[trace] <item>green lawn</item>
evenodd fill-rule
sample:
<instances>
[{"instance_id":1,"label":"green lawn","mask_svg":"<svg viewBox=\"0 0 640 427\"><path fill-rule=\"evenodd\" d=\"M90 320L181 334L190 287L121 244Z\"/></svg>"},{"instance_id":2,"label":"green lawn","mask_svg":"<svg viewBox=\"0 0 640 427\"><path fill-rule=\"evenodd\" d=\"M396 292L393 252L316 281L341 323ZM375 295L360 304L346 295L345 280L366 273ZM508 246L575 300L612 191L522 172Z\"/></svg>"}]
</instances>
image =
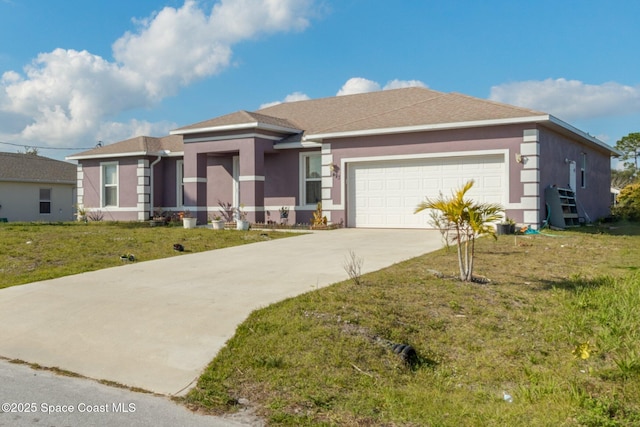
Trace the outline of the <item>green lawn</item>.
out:
<instances>
[{"instance_id":1,"label":"green lawn","mask_svg":"<svg viewBox=\"0 0 640 427\"><path fill-rule=\"evenodd\" d=\"M520 426L640 426L640 258L640 226L621 225L616 228L585 227L577 230L529 236L502 236L496 241L482 238L477 247L476 273L491 279L491 284L466 284L452 278L457 272L455 250L441 250L362 277L362 285L347 281L278 303L253 313L212 362L184 402L192 408L217 413L232 412L248 404L271 425L299 425ZM407 366L389 347L394 343L407 343L417 350L418 360ZM513 397L511 402L504 400L504 392ZM434 270L446 275L438 278Z\"/></svg>"},{"instance_id":2,"label":"green lawn","mask_svg":"<svg viewBox=\"0 0 640 427\"><path fill-rule=\"evenodd\" d=\"M210 250L265 240L291 236L295 234L283 232L215 230L205 228L185 229L179 226L150 227L148 223L126 222L83 222L49 224L45 223L0 223L0 288L110 267L122 265L121 255L133 254L137 262ZM176 242L180 244L186 249L182 253L174 251L173 246Z\"/></svg>"}]
</instances>

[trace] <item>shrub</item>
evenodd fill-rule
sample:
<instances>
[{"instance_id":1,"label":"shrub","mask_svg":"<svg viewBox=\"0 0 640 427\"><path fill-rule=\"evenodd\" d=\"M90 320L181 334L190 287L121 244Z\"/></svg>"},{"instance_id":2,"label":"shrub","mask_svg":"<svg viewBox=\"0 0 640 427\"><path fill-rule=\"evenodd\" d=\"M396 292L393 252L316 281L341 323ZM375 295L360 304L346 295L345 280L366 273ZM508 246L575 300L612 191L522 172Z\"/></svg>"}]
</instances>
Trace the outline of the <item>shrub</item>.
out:
<instances>
[{"instance_id":1,"label":"shrub","mask_svg":"<svg viewBox=\"0 0 640 427\"><path fill-rule=\"evenodd\" d=\"M638 221L640 220L640 182L634 183L626 186L622 189L617 197L618 204L616 206L613 211L615 215L627 220Z\"/></svg>"}]
</instances>

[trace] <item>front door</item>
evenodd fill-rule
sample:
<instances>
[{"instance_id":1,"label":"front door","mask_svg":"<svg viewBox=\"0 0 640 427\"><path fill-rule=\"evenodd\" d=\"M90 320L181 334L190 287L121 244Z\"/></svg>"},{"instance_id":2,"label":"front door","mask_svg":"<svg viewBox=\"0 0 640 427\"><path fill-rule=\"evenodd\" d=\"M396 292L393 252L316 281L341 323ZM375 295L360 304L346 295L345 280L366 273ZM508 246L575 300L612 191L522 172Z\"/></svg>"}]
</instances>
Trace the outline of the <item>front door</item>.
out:
<instances>
[{"instance_id":1,"label":"front door","mask_svg":"<svg viewBox=\"0 0 640 427\"><path fill-rule=\"evenodd\" d=\"M570 161L569 164L569 186L571 190L576 191L576 162L574 161Z\"/></svg>"}]
</instances>

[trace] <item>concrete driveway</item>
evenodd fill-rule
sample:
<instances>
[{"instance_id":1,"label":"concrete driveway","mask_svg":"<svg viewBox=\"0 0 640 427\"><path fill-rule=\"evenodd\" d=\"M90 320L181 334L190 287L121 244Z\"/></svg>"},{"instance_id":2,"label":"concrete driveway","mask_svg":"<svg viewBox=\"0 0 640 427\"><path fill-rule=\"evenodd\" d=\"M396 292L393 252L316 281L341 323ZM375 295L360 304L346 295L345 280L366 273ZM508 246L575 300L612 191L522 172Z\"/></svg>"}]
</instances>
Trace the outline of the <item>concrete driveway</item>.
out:
<instances>
[{"instance_id":1,"label":"concrete driveway","mask_svg":"<svg viewBox=\"0 0 640 427\"><path fill-rule=\"evenodd\" d=\"M364 260L363 273L377 270L390 265L440 248L441 240L438 231L342 229L311 234L159 260L138 263L0 290L0 356L67 370L95 379L103 379L168 395L182 395L192 387L204 368L252 311L283 299L346 279L344 264L350 250Z\"/></svg>"}]
</instances>

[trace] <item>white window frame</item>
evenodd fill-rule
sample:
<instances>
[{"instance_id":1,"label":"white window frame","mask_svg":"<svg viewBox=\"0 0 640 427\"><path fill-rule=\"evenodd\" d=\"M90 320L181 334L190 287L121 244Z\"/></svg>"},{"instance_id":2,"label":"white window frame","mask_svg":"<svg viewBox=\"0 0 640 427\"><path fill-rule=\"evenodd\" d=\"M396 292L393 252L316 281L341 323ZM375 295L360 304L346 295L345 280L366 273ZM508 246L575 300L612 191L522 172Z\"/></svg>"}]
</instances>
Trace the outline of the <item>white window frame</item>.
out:
<instances>
[{"instance_id":1,"label":"white window frame","mask_svg":"<svg viewBox=\"0 0 640 427\"><path fill-rule=\"evenodd\" d=\"M584 153L581 153L581 166L580 170L581 182L581 188L586 188L587 186L586 178L587 160L587 153L582 152Z\"/></svg>"},{"instance_id":2,"label":"white window frame","mask_svg":"<svg viewBox=\"0 0 640 427\"><path fill-rule=\"evenodd\" d=\"M180 208L184 207L184 160L178 160L176 163L176 206Z\"/></svg>"},{"instance_id":3,"label":"white window frame","mask_svg":"<svg viewBox=\"0 0 640 427\"><path fill-rule=\"evenodd\" d=\"M39 191L39 214L42 215L50 215L52 210L52 188L40 188ZM44 202L49 204L49 212L42 212L42 203ZM42 195L42 191L46 189L49 193L49 197L47 198L43 198Z\"/></svg>"},{"instance_id":4,"label":"white window frame","mask_svg":"<svg viewBox=\"0 0 640 427\"><path fill-rule=\"evenodd\" d=\"M119 207L119 162L100 162L101 172L101 207ZM106 184L106 169L110 166L116 166L116 184ZM106 205L106 191L107 187L116 187L115 205Z\"/></svg>"},{"instance_id":5,"label":"white window frame","mask_svg":"<svg viewBox=\"0 0 640 427\"><path fill-rule=\"evenodd\" d=\"M299 205L307 207L315 207L317 203L309 204L307 202L306 185L308 181L319 182L321 186L322 179L321 172L319 177L315 178L306 178L306 159L312 157L318 157L321 163L321 151L315 151L313 152L300 153L300 160L299 175L300 181L299 190L300 198Z\"/></svg>"}]
</instances>

